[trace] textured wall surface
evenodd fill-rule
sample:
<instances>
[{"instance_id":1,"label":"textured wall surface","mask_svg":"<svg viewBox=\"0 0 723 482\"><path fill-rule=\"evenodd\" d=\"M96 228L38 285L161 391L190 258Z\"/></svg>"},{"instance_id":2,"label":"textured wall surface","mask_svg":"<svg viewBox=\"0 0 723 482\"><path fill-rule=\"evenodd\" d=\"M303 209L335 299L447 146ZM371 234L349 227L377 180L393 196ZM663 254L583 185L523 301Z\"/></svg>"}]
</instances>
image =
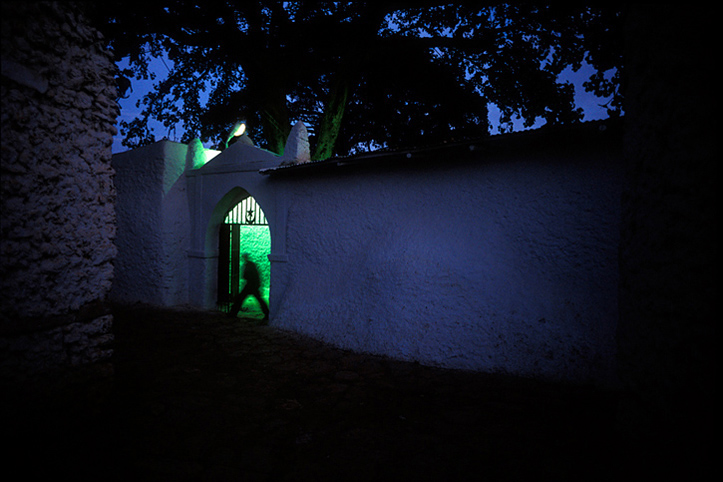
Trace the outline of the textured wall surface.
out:
<instances>
[{"instance_id":1,"label":"textured wall surface","mask_svg":"<svg viewBox=\"0 0 723 482\"><path fill-rule=\"evenodd\" d=\"M72 365L109 356L107 345L112 317L96 307L105 300L112 285L115 226L113 172L110 163L115 120L118 113L114 83L115 67L109 53L103 50L100 35L85 24L81 15L68 3L22 2L2 2L2 134L0 252L2 267L0 294L2 309L0 350L3 370L18 373L33 366ZM37 340L44 337L54 340L47 346L58 346L57 350L41 351ZM77 344L85 339L84 349Z\"/></svg>"},{"instance_id":2,"label":"textured wall surface","mask_svg":"<svg viewBox=\"0 0 723 482\"><path fill-rule=\"evenodd\" d=\"M547 145L547 149L478 160L476 164L453 165L440 158L425 168L362 170L279 179L274 186L288 198L286 285L271 322L352 349L394 356L440 366L614 384L617 311L617 259L622 171L619 151L603 152L596 148L566 150Z\"/></svg>"},{"instance_id":3,"label":"textured wall surface","mask_svg":"<svg viewBox=\"0 0 723 482\"><path fill-rule=\"evenodd\" d=\"M188 162L192 164L192 152L186 145L164 140L143 148L114 155L113 164L116 174L115 182L118 192L116 207L118 227L117 239L118 253L116 261L116 274L111 294L112 300L122 302L143 302L163 306L184 305L188 299L188 258L190 223L188 200L186 193L186 178L183 174Z\"/></svg>"}]
</instances>

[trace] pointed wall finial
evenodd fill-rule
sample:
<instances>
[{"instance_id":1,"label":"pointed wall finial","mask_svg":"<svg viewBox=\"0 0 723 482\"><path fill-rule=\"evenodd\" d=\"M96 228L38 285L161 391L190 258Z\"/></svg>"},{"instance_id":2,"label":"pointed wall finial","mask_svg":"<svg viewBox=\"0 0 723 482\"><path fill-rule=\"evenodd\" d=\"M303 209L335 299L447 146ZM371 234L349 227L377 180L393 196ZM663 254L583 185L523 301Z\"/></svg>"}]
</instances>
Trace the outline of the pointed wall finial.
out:
<instances>
[{"instance_id":1,"label":"pointed wall finial","mask_svg":"<svg viewBox=\"0 0 723 482\"><path fill-rule=\"evenodd\" d=\"M290 165L311 162L310 150L307 130L303 122L298 121L293 127L287 139L282 160L281 165Z\"/></svg>"},{"instance_id":2,"label":"pointed wall finial","mask_svg":"<svg viewBox=\"0 0 723 482\"><path fill-rule=\"evenodd\" d=\"M199 138L194 138L188 145L188 149L186 159L186 170L197 169L203 166L206 161L205 150Z\"/></svg>"}]
</instances>

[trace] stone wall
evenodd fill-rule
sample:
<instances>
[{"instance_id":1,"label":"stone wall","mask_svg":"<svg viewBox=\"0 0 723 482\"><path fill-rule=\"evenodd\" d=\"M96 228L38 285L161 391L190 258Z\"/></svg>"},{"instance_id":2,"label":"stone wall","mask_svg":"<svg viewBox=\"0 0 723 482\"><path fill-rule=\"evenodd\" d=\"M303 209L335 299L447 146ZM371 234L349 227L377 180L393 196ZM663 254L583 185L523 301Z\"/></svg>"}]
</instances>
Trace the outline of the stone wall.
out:
<instances>
[{"instance_id":1,"label":"stone wall","mask_svg":"<svg viewBox=\"0 0 723 482\"><path fill-rule=\"evenodd\" d=\"M80 365L107 359L110 355L112 316L104 305L112 283L115 227L113 172L111 165L111 148L118 112L114 79L115 65L98 32L89 27L75 4L57 2L2 2L2 146L0 210L2 214L0 254L2 263L0 337L1 375L22 376L33 371Z\"/></svg>"}]
</instances>

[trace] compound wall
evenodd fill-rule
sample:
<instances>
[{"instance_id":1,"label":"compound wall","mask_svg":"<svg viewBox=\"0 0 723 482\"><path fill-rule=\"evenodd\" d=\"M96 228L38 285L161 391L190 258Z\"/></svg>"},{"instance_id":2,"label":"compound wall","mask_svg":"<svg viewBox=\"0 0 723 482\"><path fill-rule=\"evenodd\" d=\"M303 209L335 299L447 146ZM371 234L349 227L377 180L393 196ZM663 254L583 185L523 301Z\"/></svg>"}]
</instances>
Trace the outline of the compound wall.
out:
<instances>
[{"instance_id":1,"label":"compound wall","mask_svg":"<svg viewBox=\"0 0 723 482\"><path fill-rule=\"evenodd\" d=\"M285 196L288 209L286 252L288 260L277 272L278 279L288 280L275 296L272 323L348 348L441 366L583 382L614 383L618 272L617 258L622 177L620 145L601 142L582 145L544 141L522 149L512 144L496 153L481 153L461 162L454 153L438 153L430 159L395 164L392 159L376 167L341 167L308 175L299 170L271 174L274 189Z\"/></svg>"}]
</instances>

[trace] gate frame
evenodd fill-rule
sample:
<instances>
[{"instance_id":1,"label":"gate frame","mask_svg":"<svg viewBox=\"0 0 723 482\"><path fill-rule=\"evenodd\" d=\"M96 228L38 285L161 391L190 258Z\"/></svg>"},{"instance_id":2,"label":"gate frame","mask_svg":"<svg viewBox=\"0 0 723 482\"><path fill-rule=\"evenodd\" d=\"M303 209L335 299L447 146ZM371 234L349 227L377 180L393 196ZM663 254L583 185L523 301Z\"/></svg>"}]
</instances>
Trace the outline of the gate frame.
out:
<instances>
[{"instance_id":1,"label":"gate frame","mask_svg":"<svg viewBox=\"0 0 723 482\"><path fill-rule=\"evenodd\" d=\"M268 223L271 247L268 257L271 263L269 286L269 301L272 319L274 315L275 300L283 293L286 267L286 230L287 206L284 196L261 170L278 166L281 158L274 154L259 148L242 143L235 143L203 166L186 172L188 187L187 191L191 216L191 245L188 252L189 264L189 305L210 310L216 310L218 282L218 252L220 227L228 211L247 196L253 197L264 213Z\"/></svg>"},{"instance_id":2,"label":"gate frame","mask_svg":"<svg viewBox=\"0 0 723 482\"><path fill-rule=\"evenodd\" d=\"M243 243L241 241L243 226L264 226L269 229L268 221L263 210L253 196L248 195L230 208L219 227L219 233L217 273L217 309L227 312L233 300L239 292L239 282L241 277L240 268L241 256ZM253 202L263 217L265 223L226 223L225 221L231 211L249 199ZM230 239L231 243L221 241L225 238ZM227 264L231 266L228 270L222 267ZM222 289L223 286L228 286L231 290ZM271 279L268 279L269 287ZM238 239L238 243L233 242Z\"/></svg>"}]
</instances>

